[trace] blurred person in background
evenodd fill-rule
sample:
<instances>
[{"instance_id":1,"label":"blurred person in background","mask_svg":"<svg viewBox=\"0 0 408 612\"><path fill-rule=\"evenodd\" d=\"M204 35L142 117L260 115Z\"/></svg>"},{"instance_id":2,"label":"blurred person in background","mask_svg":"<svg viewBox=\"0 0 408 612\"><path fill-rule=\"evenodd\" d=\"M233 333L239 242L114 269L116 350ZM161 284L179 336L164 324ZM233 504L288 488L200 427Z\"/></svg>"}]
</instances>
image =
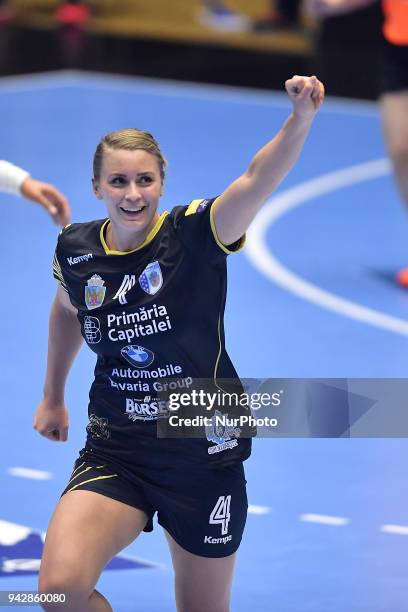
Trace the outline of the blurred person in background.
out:
<instances>
[{"instance_id":1,"label":"blurred person in background","mask_svg":"<svg viewBox=\"0 0 408 612\"><path fill-rule=\"evenodd\" d=\"M395 177L399 190L404 201L408 206L408 0L381 0L384 18L382 30L382 41L378 77L379 101L384 137L392 163ZM369 6L378 0L307 0L306 7L308 12L315 17L329 17L342 14ZM408 287L408 268L404 268L396 274L396 281L403 286Z\"/></svg>"},{"instance_id":2,"label":"blurred person in background","mask_svg":"<svg viewBox=\"0 0 408 612\"><path fill-rule=\"evenodd\" d=\"M248 17L238 12L231 9L221 0L202 0L202 5L197 14L197 19L201 25L216 30L224 32L237 32L248 31L250 28L250 21Z\"/></svg>"},{"instance_id":3,"label":"blurred person in background","mask_svg":"<svg viewBox=\"0 0 408 612\"><path fill-rule=\"evenodd\" d=\"M267 32L281 29L296 28L299 24L300 12L302 1L300 0L269 0L269 8L265 14L254 21L252 27L255 32Z\"/></svg>"},{"instance_id":4,"label":"blurred person in background","mask_svg":"<svg viewBox=\"0 0 408 612\"><path fill-rule=\"evenodd\" d=\"M90 9L86 2L79 0L71 0L67 1L63 0L56 9L56 16L57 22L62 25L69 25L82 26L89 20L90 14Z\"/></svg>"},{"instance_id":5,"label":"blurred person in background","mask_svg":"<svg viewBox=\"0 0 408 612\"><path fill-rule=\"evenodd\" d=\"M23 197L39 204L47 211L55 224L64 227L70 222L70 210L68 202L64 196L52 185L34 179L23 169L9 162L0 160L0 192L4 192Z\"/></svg>"},{"instance_id":6,"label":"blurred person in background","mask_svg":"<svg viewBox=\"0 0 408 612\"><path fill-rule=\"evenodd\" d=\"M8 25L12 20L14 16L14 12L8 0L0 0L0 27L4 25Z\"/></svg>"},{"instance_id":7,"label":"blurred person in background","mask_svg":"<svg viewBox=\"0 0 408 612\"><path fill-rule=\"evenodd\" d=\"M81 0L62 0L57 7L55 14L55 19L59 27L59 38L61 54L64 67L69 68L80 68L82 59L86 51L87 34L85 28L91 16L91 11L89 5Z\"/></svg>"}]
</instances>

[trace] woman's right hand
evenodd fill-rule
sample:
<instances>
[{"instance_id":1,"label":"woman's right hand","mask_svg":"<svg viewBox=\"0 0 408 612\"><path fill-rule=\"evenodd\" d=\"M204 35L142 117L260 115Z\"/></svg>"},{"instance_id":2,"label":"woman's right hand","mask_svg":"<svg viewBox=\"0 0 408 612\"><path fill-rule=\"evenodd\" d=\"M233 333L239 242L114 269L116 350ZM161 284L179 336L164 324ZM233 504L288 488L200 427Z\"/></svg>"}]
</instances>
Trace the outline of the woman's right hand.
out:
<instances>
[{"instance_id":1,"label":"woman's right hand","mask_svg":"<svg viewBox=\"0 0 408 612\"><path fill-rule=\"evenodd\" d=\"M68 437L68 412L65 406L64 402L51 401L50 399L44 398L40 403L34 415L33 426L37 432L50 440L65 442Z\"/></svg>"}]
</instances>

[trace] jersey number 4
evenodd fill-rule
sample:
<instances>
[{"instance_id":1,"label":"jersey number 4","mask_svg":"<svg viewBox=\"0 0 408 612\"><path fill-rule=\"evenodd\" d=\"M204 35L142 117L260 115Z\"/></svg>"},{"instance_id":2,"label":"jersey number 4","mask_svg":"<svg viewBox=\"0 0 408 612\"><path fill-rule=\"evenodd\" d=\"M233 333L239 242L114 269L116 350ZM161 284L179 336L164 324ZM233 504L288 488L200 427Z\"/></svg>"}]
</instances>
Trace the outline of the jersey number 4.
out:
<instances>
[{"instance_id":1,"label":"jersey number 4","mask_svg":"<svg viewBox=\"0 0 408 612\"><path fill-rule=\"evenodd\" d=\"M220 496L217 501L211 513L209 523L212 524L220 524L222 527L222 535L228 534L228 527L230 519L230 511L231 495L227 496Z\"/></svg>"}]
</instances>

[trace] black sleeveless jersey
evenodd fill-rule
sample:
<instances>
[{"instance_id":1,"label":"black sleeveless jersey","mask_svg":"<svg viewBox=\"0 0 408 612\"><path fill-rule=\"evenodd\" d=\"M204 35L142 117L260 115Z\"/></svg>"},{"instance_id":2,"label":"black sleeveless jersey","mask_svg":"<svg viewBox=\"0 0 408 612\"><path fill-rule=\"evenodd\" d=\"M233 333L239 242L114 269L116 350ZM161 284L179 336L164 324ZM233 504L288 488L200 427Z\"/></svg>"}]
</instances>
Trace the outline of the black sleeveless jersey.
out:
<instances>
[{"instance_id":1,"label":"black sleeveless jersey","mask_svg":"<svg viewBox=\"0 0 408 612\"><path fill-rule=\"evenodd\" d=\"M172 381L172 389L180 393L187 390L193 379L213 381L216 389L218 379L238 379L237 374L225 349L223 319L227 288L226 256L242 248L243 239L227 248L218 240L212 216L212 200L193 200L189 206L177 206L169 213L163 213L143 243L135 250L128 252L113 251L106 245L105 234L109 219L69 225L60 233L54 259L54 276L68 293L71 302L77 310L83 338L97 356L94 381L91 387L86 447L90 452L107 454L119 461L141 465L187 462L213 465L246 459L250 453L251 440L240 436L239 428L218 428L207 422L202 439L165 439L157 437L157 422L169 417L168 403L160 392L166 388L166 381Z\"/></svg>"}]
</instances>

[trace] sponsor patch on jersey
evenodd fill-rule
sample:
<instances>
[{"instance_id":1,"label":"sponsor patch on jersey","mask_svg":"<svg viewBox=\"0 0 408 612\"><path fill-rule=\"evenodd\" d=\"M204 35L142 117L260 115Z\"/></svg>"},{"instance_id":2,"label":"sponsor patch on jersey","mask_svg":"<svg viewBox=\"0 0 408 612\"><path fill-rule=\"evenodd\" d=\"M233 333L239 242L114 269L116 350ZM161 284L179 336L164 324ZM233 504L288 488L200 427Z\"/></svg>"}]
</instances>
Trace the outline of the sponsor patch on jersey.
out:
<instances>
[{"instance_id":1,"label":"sponsor patch on jersey","mask_svg":"<svg viewBox=\"0 0 408 612\"><path fill-rule=\"evenodd\" d=\"M215 454L235 447L239 444L236 438L240 437L241 430L233 426L227 425L228 414L224 414L217 410L216 410L211 419L211 423L205 427L207 440L214 443L216 445L208 448L208 454Z\"/></svg>"},{"instance_id":2,"label":"sponsor patch on jersey","mask_svg":"<svg viewBox=\"0 0 408 612\"><path fill-rule=\"evenodd\" d=\"M166 400L157 400L151 401L151 396L145 396L144 400L130 398L126 398L126 413L132 422L141 421L151 421L163 418L168 418L169 413Z\"/></svg>"},{"instance_id":3,"label":"sponsor patch on jersey","mask_svg":"<svg viewBox=\"0 0 408 612\"><path fill-rule=\"evenodd\" d=\"M154 353L151 351L139 345L127 345L121 349L121 354L128 363L135 367L140 368L144 368L149 366L153 363L154 359Z\"/></svg>"},{"instance_id":4,"label":"sponsor patch on jersey","mask_svg":"<svg viewBox=\"0 0 408 612\"><path fill-rule=\"evenodd\" d=\"M197 208L196 212L199 213L203 212L207 207L209 203L209 200L203 200L199 205Z\"/></svg>"},{"instance_id":5,"label":"sponsor patch on jersey","mask_svg":"<svg viewBox=\"0 0 408 612\"><path fill-rule=\"evenodd\" d=\"M72 266L82 262L86 261L86 262L93 258L93 254L92 253L88 253L80 256L74 257L67 257L67 261L71 267Z\"/></svg>"},{"instance_id":6,"label":"sponsor patch on jersey","mask_svg":"<svg viewBox=\"0 0 408 612\"><path fill-rule=\"evenodd\" d=\"M97 308L101 306L104 300L106 291L106 287L103 286L105 281L98 275L94 274L87 282L87 286L85 288L85 301L86 305L89 310Z\"/></svg>"},{"instance_id":7,"label":"sponsor patch on jersey","mask_svg":"<svg viewBox=\"0 0 408 612\"><path fill-rule=\"evenodd\" d=\"M162 273L159 262L156 261L149 264L148 265L139 277L139 283L141 287L144 291L150 295L155 295L159 291L163 284L163 278Z\"/></svg>"},{"instance_id":8,"label":"sponsor patch on jersey","mask_svg":"<svg viewBox=\"0 0 408 612\"><path fill-rule=\"evenodd\" d=\"M111 433L109 429L109 424L108 419L100 417L94 414L90 414L89 418L89 422L86 428L87 433L94 439L108 439L111 437Z\"/></svg>"},{"instance_id":9,"label":"sponsor patch on jersey","mask_svg":"<svg viewBox=\"0 0 408 612\"><path fill-rule=\"evenodd\" d=\"M118 299L121 305L127 304L126 293L131 290L134 285L136 284L136 280L135 275L125 275L122 282L121 286L115 295L113 299Z\"/></svg>"},{"instance_id":10,"label":"sponsor patch on jersey","mask_svg":"<svg viewBox=\"0 0 408 612\"><path fill-rule=\"evenodd\" d=\"M88 344L96 344L100 342L102 338L102 336L100 328L100 324L99 320L95 317L85 316L83 325L84 333L86 340Z\"/></svg>"}]
</instances>

